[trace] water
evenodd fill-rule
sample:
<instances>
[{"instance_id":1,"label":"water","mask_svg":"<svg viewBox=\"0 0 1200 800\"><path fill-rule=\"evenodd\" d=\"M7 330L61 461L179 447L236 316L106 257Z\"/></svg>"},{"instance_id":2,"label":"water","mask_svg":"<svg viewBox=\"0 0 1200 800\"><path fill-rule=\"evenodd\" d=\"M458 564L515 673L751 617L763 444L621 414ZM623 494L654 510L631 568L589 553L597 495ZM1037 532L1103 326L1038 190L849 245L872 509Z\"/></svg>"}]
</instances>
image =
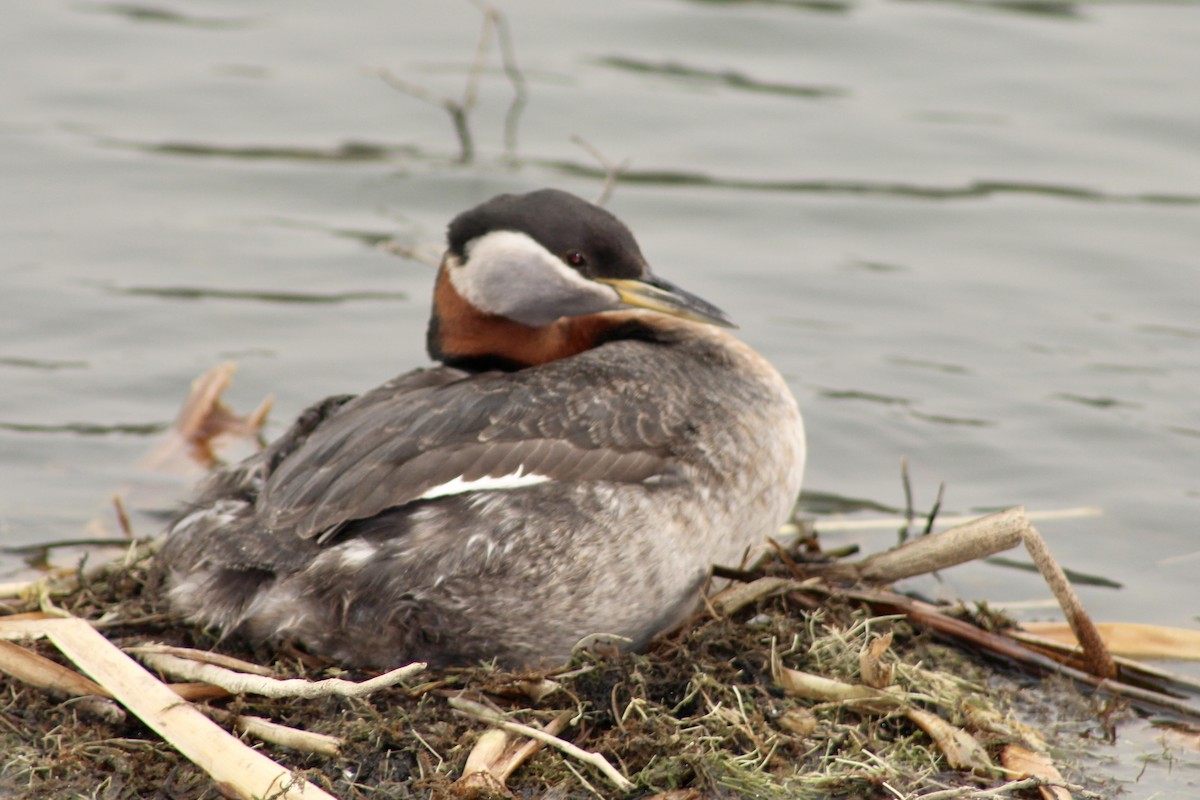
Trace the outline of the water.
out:
<instances>
[{"instance_id":1,"label":"water","mask_svg":"<svg viewBox=\"0 0 1200 800\"><path fill-rule=\"evenodd\" d=\"M1096 618L1197 627L1200 493L1200 157L1200 6L1194 3L948 2L522 2L505 6L529 92L514 161L504 157L503 123L513 94L493 47L472 123L478 159L463 167L446 113L387 86L374 74L380 66L433 92L461 97L482 19L470 3L415 2L140 5L17 1L8 3L0 39L0 270L0 537L9 545L73 538L112 523L108 497L121 488L155 486L159 508L187 492L181 481L137 466L199 372L228 359L241 365L229 402L245 410L273 392L272 434L315 397L364 389L422 362L431 270L376 249L378 238L436 246L451 215L495 193L551 185L595 197L598 164L571 136L630 166L609 206L632 226L658 272L725 307L742 325L741 334L782 369L804 408L812 439L808 488L900 506L899 458L910 458L918 506L927 507L944 479L947 510L965 512L1019 503L1034 509L1097 505L1104 516L1040 526L1064 565L1121 583L1123 588L1080 588ZM931 592L1004 602L1045 598L1039 577L977 563L947 572ZM893 541L887 533L829 536L879 549ZM29 574L19 557L0 559L0 582ZM157 524L139 515L139 534Z\"/></svg>"}]
</instances>

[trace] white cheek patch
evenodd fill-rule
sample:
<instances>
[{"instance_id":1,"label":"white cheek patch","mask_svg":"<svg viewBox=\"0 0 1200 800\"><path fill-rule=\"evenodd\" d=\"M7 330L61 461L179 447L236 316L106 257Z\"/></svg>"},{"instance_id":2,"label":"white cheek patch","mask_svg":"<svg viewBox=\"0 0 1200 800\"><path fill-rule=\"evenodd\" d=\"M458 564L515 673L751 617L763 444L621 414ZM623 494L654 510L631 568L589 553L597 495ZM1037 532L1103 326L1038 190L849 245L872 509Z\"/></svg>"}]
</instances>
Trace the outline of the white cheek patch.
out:
<instances>
[{"instance_id":1,"label":"white cheek patch","mask_svg":"<svg viewBox=\"0 0 1200 800\"><path fill-rule=\"evenodd\" d=\"M526 234L513 231L492 231L467 244L465 264L449 268L451 284L463 298L483 312L498 315L532 327L547 325L561 317L585 315L620 307L620 298L612 287L586 279Z\"/></svg>"},{"instance_id":2,"label":"white cheek patch","mask_svg":"<svg viewBox=\"0 0 1200 800\"><path fill-rule=\"evenodd\" d=\"M535 485L549 481L550 477L534 473L525 473L522 466L516 472L501 476L485 476L475 480L465 480L460 476L427 490L419 499L428 499L470 492L515 489Z\"/></svg>"}]
</instances>

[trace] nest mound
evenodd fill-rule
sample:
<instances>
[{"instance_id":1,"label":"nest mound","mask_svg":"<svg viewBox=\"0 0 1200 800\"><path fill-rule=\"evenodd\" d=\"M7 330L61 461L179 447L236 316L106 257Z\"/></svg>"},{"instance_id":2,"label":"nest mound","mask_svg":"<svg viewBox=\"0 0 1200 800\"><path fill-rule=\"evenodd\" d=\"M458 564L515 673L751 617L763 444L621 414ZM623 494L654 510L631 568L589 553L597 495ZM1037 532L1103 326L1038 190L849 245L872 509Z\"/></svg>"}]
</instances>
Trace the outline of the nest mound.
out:
<instances>
[{"instance_id":1,"label":"nest mound","mask_svg":"<svg viewBox=\"0 0 1200 800\"><path fill-rule=\"evenodd\" d=\"M1065 684L1052 691L1042 681L989 664L903 620L836 593L816 597L794 579L795 564L786 556L762 564L747 583L638 654L593 648L559 669L513 674L488 666L423 672L406 683L361 697L267 698L251 694L226 694L197 704L224 726L245 731L244 719L258 718L336 739L329 748L298 749L257 742L253 746L304 780L339 798L422 797L570 797L753 798L908 797L944 790L981 790L1013 783L996 767L1013 745L1054 756L1069 780L1080 780L1059 746L1073 746L1102 727L1094 706ZM0 769L0 797L214 798L228 792L120 705L95 697L76 697L0 675L0 735L5 756ZM61 610L90 622L122 649L153 642L226 654L267 667L278 678L364 678L295 650L266 651L215 638L173 617L152 588L152 555L93 572L62 593L44 592L9 611ZM555 739L603 758L623 785L593 763L551 746L535 751L526 737L497 730L498 720L556 732ZM24 648L64 665L70 664L45 640ZM831 685L805 689L806 676Z\"/></svg>"}]
</instances>

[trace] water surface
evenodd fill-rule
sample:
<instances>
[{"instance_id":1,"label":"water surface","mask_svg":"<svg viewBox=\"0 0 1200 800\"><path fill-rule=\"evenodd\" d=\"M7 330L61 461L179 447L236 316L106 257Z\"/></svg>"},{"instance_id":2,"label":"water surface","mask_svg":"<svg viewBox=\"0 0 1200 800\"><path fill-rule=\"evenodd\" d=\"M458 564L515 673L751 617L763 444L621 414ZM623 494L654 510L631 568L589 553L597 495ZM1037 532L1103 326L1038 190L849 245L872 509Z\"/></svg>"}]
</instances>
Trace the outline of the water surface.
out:
<instances>
[{"instance_id":1,"label":"water surface","mask_svg":"<svg viewBox=\"0 0 1200 800\"><path fill-rule=\"evenodd\" d=\"M115 491L150 485L160 509L186 492L178 480L137 466L199 372L228 359L241 367L229 401L245 410L274 393L273 434L314 398L366 388L425 361L422 344L432 270L379 249L380 240L437 247L449 217L492 194L551 185L595 197L603 168L572 136L629 167L608 206L632 226L658 272L721 304L741 323L741 334L784 372L806 413L812 443L807 484L814 491L902 506L899 459L909 458L918 507L927 507L944 480L947 511L968 512L1020 503L1033 509L1097 506L1104 516L1040 526L1064 565L1122 585L1080 589L1096 618L1197 626L1200 492L1200 157L1200 7L1193 3L951 2L525 2L505 5L528 94L513 154L505 152L504 120L514 93L493 47L471 123L477 158L463 166L447 114L380 81L379 67L435 93L461 97L482 19L470 3L422 2L137 4L11 1L0 41L0 223L3 312L0 324L0 538L11 545L67 539L112 526L108 500ZM946 572L929 593L1002 602L1039 600L1048 594L1035 574L977 563ZM829 535L831 543L887 547L893 533ZM18 556L0 558L0 581L29 574ZM137 515L140 534L159 524Z\"/></svg>"}]
</instances>

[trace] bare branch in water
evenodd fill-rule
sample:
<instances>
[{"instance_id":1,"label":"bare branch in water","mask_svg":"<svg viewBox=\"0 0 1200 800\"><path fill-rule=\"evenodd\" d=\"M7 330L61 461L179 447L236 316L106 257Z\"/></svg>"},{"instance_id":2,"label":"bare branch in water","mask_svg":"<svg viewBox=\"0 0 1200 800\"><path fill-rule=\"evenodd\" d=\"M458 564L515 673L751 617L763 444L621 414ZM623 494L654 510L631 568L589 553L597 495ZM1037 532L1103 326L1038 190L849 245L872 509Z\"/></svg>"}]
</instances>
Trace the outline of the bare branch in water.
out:
<instances>
[{"instance_id":1,"label":"bare branch in water","mask_svg":"<svg viewBox=\"0 0 1200 800\"><path fill-rule=\"evenodd\" d=\"M597 148L578 134L571 136L571 141L582 148L597 161L601 164L605 171L604 183L594 203L603 207L611 196L620 175L629 165L628 158L615 164L609 159Z\"/></svg>"},{"instance_id":2,"label":"bare branch in water","mask_svg":"<svg viewBox=\"0 0 1200 800\"><path fill-rule=\"evenodd\" d=\"M502 67L514 90L514 97L506 114L504 134L505 157L515 159L519 116L527 102L528 95L525 77L517 66L510 28L502 12L481 0L472 0L483 15L483 23L462 96L460 100L438 94L402 78L382 67L376 72L388 85L408 95L442 108L449 114L459 143L459 163L470 164L475 158L475 145L468 118L478 104L481 83L493 37L498 41Z\"/></svg>"},{"instance_id":3,"label":"bare branch in water","mask_svg":"<svg viewBox=\"0 0 1200 800\"><path fill-rule=\"evenodd\" d=\"M914 518L913 498L911 482L908 467L908 461L907 457L901 457L901 477L905 498L905 523L899 533L899 543L904 544L907 540L910 534Z\"/></svg>"},{"instance_id":4,"label":"bare branch in water","mask_svg":"<svg viewBox=\"0 0 1200 800\"><path fill-rule=\"evenodd\" d=\"M928 514L925 527L922 535L928 535L932 532L937 516L940 511L943 502L946 485L943 480L939 486L935 501Z\"/></svg>"},{"instance_id":5,"label":"bare branch in water","mask_svg":"<svg viewBox=\"0 0 1200 800\"><path fill-rule=\"evenodd\" d=\"M450 115L459 142L460 150L458 159L460 163L470 163L474 156L474 147L468 123L468 110L460 102L436 94L422 87L404 80L385 68L380 68L376 73L391 87L411 96L442 108Z\"/></svg>"},{"instance_id":6,"label":"bare branch in water","mask_svg":"<svg viewBox=\"0 0 1200 800\"><path fill-rule=\"evenodd\" d=\"M487 57L488 51L495 26L495 15L485 8L481 8L483 15L483 24L477 44L473 61L469 71L466 85L460 107L466 112L472 111L478 102L479 92L479 87Z\"/></svg>"},{"instance_id":7,"label":"bare branch in water","mask_svg":"<svg viewBox=\"0 0 1200 800\"><path fill-rule=\"evenodd\" d=\"M485 8L487 13L493 17L503 69L513 87L514 93L513 99L506 113L504 130L505 154L508 159L516 159L519 119L528 101L527 81L517 65L510 27L504 14L492 6L482 3L477 3Z\"/></svg>"}]
</instances>

